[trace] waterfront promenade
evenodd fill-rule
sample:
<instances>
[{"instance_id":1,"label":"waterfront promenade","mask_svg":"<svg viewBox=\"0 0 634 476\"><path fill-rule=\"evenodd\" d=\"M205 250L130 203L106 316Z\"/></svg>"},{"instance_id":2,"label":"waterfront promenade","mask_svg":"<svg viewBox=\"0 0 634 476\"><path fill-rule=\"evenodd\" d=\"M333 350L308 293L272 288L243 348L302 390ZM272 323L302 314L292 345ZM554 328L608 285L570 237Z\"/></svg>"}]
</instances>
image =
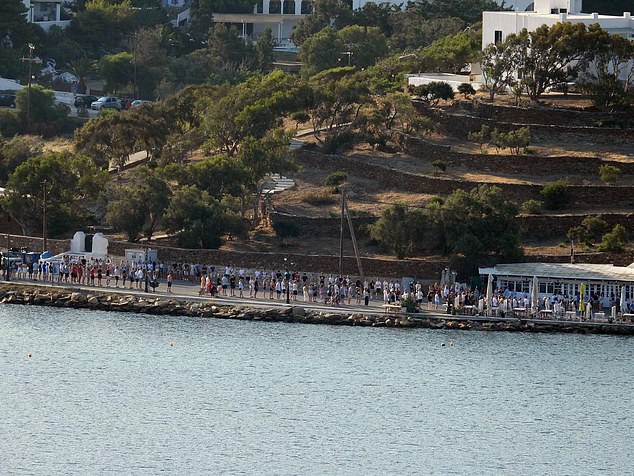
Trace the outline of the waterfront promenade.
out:
<instances>
[{"instance_id":1,"label":"waterfront promenade","mask_svg":"<svg viewBox=\"0 0 634 476\"><path fill-rule=\"evenodd\" d=\"M198 296L198 286L182 283L174 284L172 293L160 292L152 293L137 289L81 286L68 284L54 285L50 283L0 280L0 303L11 304L23 304L119 311L152 314L196 316L214 318L340 325L354 325L378 327L392 327L523 332L543 332L588 333L622 335L634 335L634 323L627 322L568 321L545 319L452 315L426 310L418 313L384 312L382 301L371 301L368 306L355 304L334 306L307 302L300 300L286 304L286 300Z\"/></svg>"}]
</instances>

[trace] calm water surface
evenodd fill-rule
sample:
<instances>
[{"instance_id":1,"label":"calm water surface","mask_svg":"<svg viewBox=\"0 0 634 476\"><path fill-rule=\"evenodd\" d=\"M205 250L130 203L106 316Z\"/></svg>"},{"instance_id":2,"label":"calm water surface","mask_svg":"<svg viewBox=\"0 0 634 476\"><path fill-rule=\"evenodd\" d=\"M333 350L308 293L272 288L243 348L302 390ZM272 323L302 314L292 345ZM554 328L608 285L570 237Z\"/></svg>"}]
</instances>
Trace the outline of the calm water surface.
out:
<instances>
[{"instance_id":1,"label":"calm water surface","mask_svg":"<svg viewBox=\"0 0 634 476\"><path fill-rule=\"evenodd\" d=\"M634 463L633 374L634 340L617 337L352 328L148 316L0 305L0 415L0 474L335 474L488 474L619 475L632 474Z\"/></svg>"}]
</instances>

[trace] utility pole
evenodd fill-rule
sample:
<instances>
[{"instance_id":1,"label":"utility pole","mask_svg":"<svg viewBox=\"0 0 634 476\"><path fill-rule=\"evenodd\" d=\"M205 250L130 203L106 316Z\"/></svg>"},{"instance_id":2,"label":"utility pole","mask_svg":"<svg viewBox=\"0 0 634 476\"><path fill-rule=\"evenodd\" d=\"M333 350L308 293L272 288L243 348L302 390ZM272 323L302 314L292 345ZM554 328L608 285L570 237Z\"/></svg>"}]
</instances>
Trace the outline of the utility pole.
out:
<instances>
[{"instance_id":1,"label":"utility pole","mask_svg":"<svg viewBox=\"0 0 634 476\"><path fill-rule=\"evenodd\" d=\"M43 246L43 252L47 250L47 179L44 179L42 183L43 187L43 220L42 224Z\"/></svg>"},{"instance_id":2,"label":"utility pole","mask_svg":"<svg viewBox=\"0 0 634 476\"><path fill-rule=\"evenodd\" d=\"M354 230L352 221L347 204L345 202L345 211L348 223L356 259L360 277L363 282L364 278L364 274L361 261L360 255L358 249L356 237Z\"/></svg>"},{"instance_id":3,"label":"utility pole","mask_svg":"<svg viewBox=\"0 0 634 476\"><path fill-rule=\"evenodd\" d=\"M42 62L40 58L33 58L33 55L35 48L34 44L30 43L28 44L29 52L29 58L24 57L20 60L29 64L28 78L27 101L27 123L26 128L28 133L30 130L30 112L31 94L32 72L32 67L33 63L39 64Z\"/></svg>"},{"instance_id":4,"label":"utility pole","mask_svg":"<svg viewBox=\"0 0 634 476\"><path fill-rule=\"evenodd\" d=\"M343 241L344 225L345 203L345 190L342 186L341 206L340 229L339 255L339 276L343 276Z\"/></svg>"},{"instance_id":5,"label":"utility pole","mask_svg":"<svg viewBox=\"0 0 634 476\"><path fill-rule=\"evenodd\" d=\"M137 34L135 31L134 35L133 64L133 80L134 88L133 86L134 92L134 98L138 100L137 83L137 47L138 43L137 38Z\"/></svg>"}]
</instances>

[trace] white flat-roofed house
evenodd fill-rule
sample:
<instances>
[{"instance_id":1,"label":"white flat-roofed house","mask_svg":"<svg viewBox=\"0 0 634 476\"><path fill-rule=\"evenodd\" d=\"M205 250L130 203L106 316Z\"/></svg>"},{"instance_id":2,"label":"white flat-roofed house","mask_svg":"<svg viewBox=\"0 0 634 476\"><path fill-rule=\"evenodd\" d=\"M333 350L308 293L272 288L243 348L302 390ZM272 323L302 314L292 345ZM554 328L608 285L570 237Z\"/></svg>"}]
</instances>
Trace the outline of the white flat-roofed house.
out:
<instances>
[{"instance_id":1,"label":"white flat-roofed house","mask_svg":"<svg viewBox=\"0 0 634 476\"><path fill-rule=\"evenodd\" d=\"M502 42L509 34L516 34L524 30L533 31L543 25L551 26L559 22L580 23L587 25L598 24L605 30L611 34L618 34L634 40L634 20L629 12L624 12L622 16L600 15L596 13L582 13L582 0L535 0L533 11L523 11L483 12L482 48L486 48L489 44Z\"/></svg>"},{"instance_id":2,"label":"white flat-roofed house","mask_svg":"<svg viewBox=\"0 0 634 476\"><path fill-rule=\"evenodd\" d=\"M64 29L70 25L70 20L62 20L62 12L63 4L68 2L64 0L22 0L28 10L26 15L28 21L41 27L44 31L48 31L53 26L57 26Z\"/></svg>"}]
</instances>

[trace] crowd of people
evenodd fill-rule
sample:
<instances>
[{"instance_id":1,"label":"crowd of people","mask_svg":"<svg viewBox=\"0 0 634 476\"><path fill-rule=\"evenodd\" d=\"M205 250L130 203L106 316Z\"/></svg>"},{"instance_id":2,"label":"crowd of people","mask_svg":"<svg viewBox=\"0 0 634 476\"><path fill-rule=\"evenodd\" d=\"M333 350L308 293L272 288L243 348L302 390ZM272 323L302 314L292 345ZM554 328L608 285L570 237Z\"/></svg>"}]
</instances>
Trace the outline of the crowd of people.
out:
<instances>
[{"instance_id":1,"label":"crowd of people","mask_svg":"<svg viewBox=\"0 0 634 476\"><path fill-rule=\"evenodd\" d=\"M336 306L345 304L366 305L371 301L387 304L399 304L414 303L415 308L445 313L503 317L544 315L561 319L572 315L581 320L592 320L598 311L611 318L619 315L634 313L634 304L630 299L622 310L617 296L594 295L589 293L582 298L579 293L570 296L557 293L539 298L539 302L533 303L529 294L497 289L493 291L489 304L485 292L456 283L425 285L415 280L403 289L400 281L375 278L367 279L283 270L266 271L262 268L248 269L228 265L220 267L194 263L134 262L110 259L74 259L68 257L58 261L43 260L31 264L21 263L14 266L15 279L36 280L64 284L75 284L85 286L156 290L164 280L167 292L171 294L173 282L199 283L199 295L258 299L299 301Z\"/></svg>"},{"instance_id":2,"label":"crowd of people","mask_svg":"<svg viewBox=\"0 0 634 476\"><path fill-rule=\"evenodd\" d=\"M532 302L531 296L527 293L520 293L504 289L497 289L493 291L490 301L490 307L488 306L486 293L480 291L477 287L473 289L464 285L444 285L434 284L429 290L427 297L428 309L442 312L477 315L484 315L504 317L509 316L547 316L555 319L576 318L580 320L593 320L597 313L602 313L607 319L616 319L619 315L634 313L634 302L628 299L622 310L619 297L614 295L600 295L589 293L582 297L579 292L571 296L558 293L539 297L537 302Z\"/></svg>"}]
</instances>

